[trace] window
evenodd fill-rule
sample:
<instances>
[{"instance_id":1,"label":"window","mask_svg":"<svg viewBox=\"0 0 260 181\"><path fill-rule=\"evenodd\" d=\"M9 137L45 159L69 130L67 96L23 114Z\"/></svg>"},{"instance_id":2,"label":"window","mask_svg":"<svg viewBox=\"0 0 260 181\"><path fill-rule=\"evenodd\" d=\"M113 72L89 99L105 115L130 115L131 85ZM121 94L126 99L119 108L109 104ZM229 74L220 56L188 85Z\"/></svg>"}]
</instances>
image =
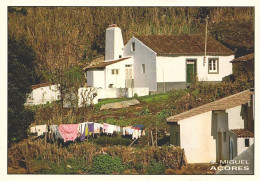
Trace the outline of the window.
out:
<instances>
[{"instance_id":1,"label":"window","mask_svg":"<svg viewBox=\"0 0 260 181\"><path fill-rule=\"evenodd\" d=\"M142 64L142 73L145 74L145 64Z\"/></svg>"},{"instance_id":2,"label":"window","mask_svg":"<svg viewBox=\"0 0 260 181\"><path fill-rule=\"evenodd\" d=\"M245 147L249 147L249 139L245 139Z\"/></svg>"},{"instance_id":3,"label":"window","mask_svg":"<svg viewBox=\"0 0 260 181\"><path fill-rule=\"evenodd\" d=\"M211 73L218 73L219 71L219 69L218 64L219 66L218 59L216 58L210 58L212 59L208 59L208 72Z\"/></svg>"},{"instance_id":4,"label":"window","mask_svg":"<svg viewBox=\"0 0 260 181\"><path fill-rule=\"evenodd\" d=\"M128 64L126 65L124 66L126 67L131 67L133 66Z\"/></svg>"},{"instance_id":5,"label":"window","mask_svg":"<svg viewBox=\"0 0 260 181\"><path fill-rule=\"evenodd\" d=\"M122 58L122 55L119 55L119 58Z\"/></svg>"},{"instance_id":6,"label":"window","mask_svg":"<svg viewBox=\"0 0 260 181\"><path fill-rule=\"evenodd\" d=\"M118 75L119 74L119 70L117 69L112 69L112 75Z\"/></svg>"},{"instance_id":7,"label":"window","mask_svg":"<svg viewBox=\"0 0 260 181\"><path fill-rule=\"evenodd\" d=\"M226 132L223 132L223 139L225 143L226 141Z\"/></svg>"},{"instance_id":8,"label":"window","mask_svg":"<svg viewBox=\"0 0 260 181\"><path fill-rule=\"evenodd\" d=\"M132 42L131 47L131 51L135 51L135 42Z\"/></svg>"}]
</instances>

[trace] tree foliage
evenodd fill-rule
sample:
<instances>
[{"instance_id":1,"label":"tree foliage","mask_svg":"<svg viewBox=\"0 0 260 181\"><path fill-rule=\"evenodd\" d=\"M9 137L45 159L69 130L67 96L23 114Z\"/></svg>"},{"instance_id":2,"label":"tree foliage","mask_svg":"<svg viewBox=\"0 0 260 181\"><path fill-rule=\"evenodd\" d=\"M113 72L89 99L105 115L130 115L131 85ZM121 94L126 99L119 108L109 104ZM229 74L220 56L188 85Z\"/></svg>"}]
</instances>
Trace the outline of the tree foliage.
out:
<instances>
[{"instance_id":1,"label":"tree foliage","mask_svg":"<svg viewBox=\"0 0 260 181\"><path fill-rule=\"evenodd\" d=\"M26 130L33 119L33 115L31 111L25 109L24 104L26 100L26 94L31 91L31 86L36 80L33 65L34 65L35 55L32 49L26 45L23 39L17 41L10 37L9 36L8 43L8 139L9 143L14 142L20 140L26 136Z\"/></svg>"}]
</instances>

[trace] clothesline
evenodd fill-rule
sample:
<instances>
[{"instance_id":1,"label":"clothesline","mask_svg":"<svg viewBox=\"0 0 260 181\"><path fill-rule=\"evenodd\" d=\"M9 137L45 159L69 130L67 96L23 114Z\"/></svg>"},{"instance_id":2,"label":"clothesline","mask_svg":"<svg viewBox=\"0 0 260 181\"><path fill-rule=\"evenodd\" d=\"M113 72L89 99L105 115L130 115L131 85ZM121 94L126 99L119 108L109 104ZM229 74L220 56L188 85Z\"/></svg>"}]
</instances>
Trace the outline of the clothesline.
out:
<instances>
[{"instance_id":1,"label":"clothesline","mask_svg":"<svg viewBox=\"0 0 260 181\"><path fill-rule=\"evenodd\" d=\"M122 135L131 135L133 140L138 138L145 134L144 126L142 125L128 126L119 126L106 123L100 124L101 123L87 122L83 122L85 123L73 124L62 124L58 126L59 125L47 125L47 124L30 127L30 133L37 133L37 137L44 135L45 133L49 133L53 134L55 139L60 139L65 141L63 142L71 141L75 141L78 137L80 141L84 141L86 138L95 134L102 134L111 135L115 133L115 132Z\"/></svg>"}]
</instances>

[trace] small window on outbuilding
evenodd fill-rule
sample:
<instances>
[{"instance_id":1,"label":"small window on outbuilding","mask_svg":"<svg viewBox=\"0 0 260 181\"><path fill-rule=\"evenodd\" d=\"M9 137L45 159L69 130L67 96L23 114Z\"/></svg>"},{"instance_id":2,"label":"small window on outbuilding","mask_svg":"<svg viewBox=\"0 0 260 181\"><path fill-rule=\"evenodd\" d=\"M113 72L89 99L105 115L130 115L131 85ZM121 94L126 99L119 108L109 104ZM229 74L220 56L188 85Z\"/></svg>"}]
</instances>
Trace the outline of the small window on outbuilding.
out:
<instances>
[{"instance_id":1,"label":"small window on outbuilding","mask_svg":"<svg viewBox=\"0 0 260 181\"><path fill-rule=\"evenodd\" d=\"M145 74L145 64L142 64L142 73Z\"/></svg>"},{"instance_id":2,"label":"small window on outbuilding","mask_svg":"<svg viewBox=\"0 0 260 181\"><path fill-rule=\"evenodd\" d=\"M245 147L249 147L249 139L245 139Z\"/></svg>"},{"instance_id":3,"label":"small window on outbuilding","mask_svg":"<svg viewBox=\"0 0 260 181\"><path fill-rule=\"evenodd\" d=\"M119 58L122 58L122 55L119 55Z\"/></svg>"},{"instance_id":4,"label":"small window on outbuilding","mask_svg":"<svg viewBox=\"0 0 260 181\"><path fill-rule=\"evenodd\" d=\"M135 42L132 42L131 47L131 51L135 51Z\"/></svg>"}]
</instances>

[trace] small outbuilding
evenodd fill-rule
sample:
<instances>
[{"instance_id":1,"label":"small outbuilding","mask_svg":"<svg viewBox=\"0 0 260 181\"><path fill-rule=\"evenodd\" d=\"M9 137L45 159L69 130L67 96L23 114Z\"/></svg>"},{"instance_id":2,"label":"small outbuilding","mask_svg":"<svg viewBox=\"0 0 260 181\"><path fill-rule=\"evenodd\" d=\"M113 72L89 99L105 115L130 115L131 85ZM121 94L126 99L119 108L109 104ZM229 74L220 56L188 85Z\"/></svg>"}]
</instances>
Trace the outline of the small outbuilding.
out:
<instances>
[{"instance_id":1,"label":"small outbuilding","mask_svg":"<svg viewBox=\"0 0 260 181\"><path fill-rule=\"evenodd\" d=\"M237 58L236 58L231 61L232 65L233 73L233 75L237 76L236 75L246 74L245 73L247 74L251 72L254 72L254 53L253 53Z\"/></svg>"},{"instance_id":2,"label":"small outbuilding","mask_svg":"<svg viewBox=\"0 0 260 181\"><path fill-rule=\"evenodd\" d=\"M167 118L167 122L170 126L170 143L184 148L186 156L189 163L203 163L218 162L221 160L229 160L234 158L237 156L248 147L253 144L254 130L254 116L253 109L254 91L248 90L241 92L216 101L203 105L177 115Z\"/></svg>"}]
</instances>

